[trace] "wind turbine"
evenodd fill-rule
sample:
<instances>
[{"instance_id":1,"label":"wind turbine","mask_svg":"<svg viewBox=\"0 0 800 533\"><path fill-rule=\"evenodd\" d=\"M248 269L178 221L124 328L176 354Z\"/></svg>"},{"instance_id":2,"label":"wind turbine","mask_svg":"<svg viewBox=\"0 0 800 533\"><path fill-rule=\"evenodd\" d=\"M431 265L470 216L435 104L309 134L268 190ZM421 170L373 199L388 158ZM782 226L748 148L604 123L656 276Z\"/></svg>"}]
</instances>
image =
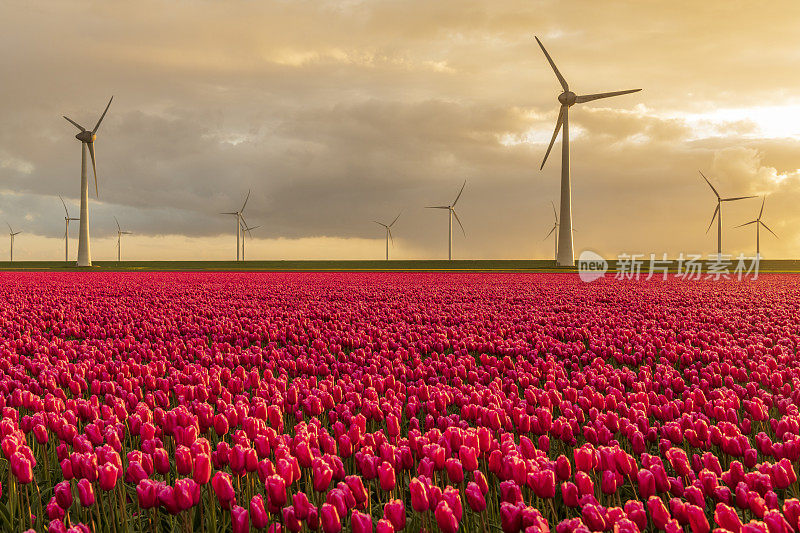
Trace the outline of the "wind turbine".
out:
<instances>
[{"instance_id":1,"label":"wind turbine","mask_svg":"<svg viewBox=\"0 0 800 533\"><path fill-rule=\"evenodd\" d=\"M65 119L78 128L81 132L75 136L82 144L81 189L80 226L78 250L78 266L92 266L91 258L89 234L88 205L88 183L86 153L88 148L91 159L95 182L96 196L99 197L97 182L96 166L94 144L97 138L96 134L113 100L113 95L95 126L92 130L88 130L68 117L64 116Z\"/></svg>"},{"instance_id":2,"label":"wind turbine","mask_svg":"<svg viewBox=\"0 0 800 533\"><path fill-rule=\"evenodd\" d=\"M756 232L757 252L756 256L760 258L760 227L762 226L771 233L777 238L779 237L765 224L761 220L762 215L764 210L765 198L762 198L762 205L758 216L755 220L742 224L736 227L741 227L746 226L752 224L756 224L757 231Z\"/></svg>"},{"instance_id":3,"label":"wind turbine","mask_svg":"<svg viewBox=\"0 0 800 533\"><path fill-rule=\"evenodd\" d=\"M69 233L68 233L70 221L76 221L81 219L70 217L67 207L62 197L58 196L61 200L65 210L65 262L69 262Z\"/></svg>"},{"instance_id":4,"label":"wind turbine","mask_svg":"<svg viewBox=\"0 0 800 533\"><path fill-rule=\"evenodd\" d=\"M244 217L241 217L242 224L241 227L241 234L242 238L241 245L241 253L242 261L246 260L245 259L245 241L246 233L250 233L251 238L252 236L251 230L261 227L260 225L254 226L247 226L246 221L245 223Z\"/></svg>"},{"instance_id":5,"label":"wind turbine","mask_svg":"<svg viewBox=\"0 0 800 533\"><path fill-rule=\"evenodd\" d=\"M385 228L386 232L386 260L389 261L389 240L391 239L393 246L393 237L391 233L391 228L398 219L402 211L401 211L391 223L387 225L377 221L372 221Z\"/></svg>"},{"instance_id":6,"label":"wind turbine","mask_svg":"<svg viewBox=\"0 0 800 533\"><path fill-rule=\"evenodd\" d=\"M455 216L456 220L461 228L464 235L466 237L465 231L461 222L455 210L455 207L464 189L466 183L466 179L460 191L452 204L445 206L428 206L425 208L434 209L444 209L448 210L449 214L448 237L448 260L452 260L452 226L453 216Z\"/></svg>"},{"instance_id":7,"label":"wind turbine","mask_svg":"<svg viewBox=\"0 0 800 533\"><path fill-rule=\"evenodd\" d=\"M560 266L574 266L574 257L572 223L569 142L569 108L575 104L585 103L591 101L640 91L642 89L636 89L584 95L577 95L571 91L567 82L561 74L547 51L539 39L535 37L564 91L557 97L560 104L560 109L555 129L549 145L539 170L543 168L560 130L563 125L562 150L560 217L560 229L558 235L558 254L557 261Z\"/></svg>"},{"instance_id":8,"label":"wind turbine","mask_svg":"<svg viewBox=\"0 0 800 533\"><path fill-rule=\"evenodd\" d=\"M10 234L10 262L13 262L13 251L14 237L22 232L20 231L14 232L10 225L11 224L6 223L10 231L9 236Z\"/></svg>"},{"instance_id":9,"label":"wind turbine","mask_svg":"<svg viewBox=\"0 0 800 533\"><path fill-rule=\"evenodd\" d=\"M124 235L128 235L132 234L132 232L126 231L122 231L119 224L115 216L114 219L118 229L117 233L118 239L117 245L118 251L118 257L117 261L120 262L121 260L121 236Z\"/></svg>"},{"instance_id":10,"label":"wind turbine","mask_svg":"<svg viewBox=\"0 0 800 533\"><path fill-rule=\"evenodd\" d=\"M225 212L220 214L227 215L232 215L237 217L236 225L237 227L237 241L236 246L237 252L237 256L236 260L239 261L240 259L240 237L243 220L242 215L250 195L250 191L249 189L242 207L240 210L233 212Z\"/></svg>"},{"instance_id":11,"label":"wind turbine","mask_svg":"<svg viewBox=\"0 0 800 533\"><path fill-rule=\"evenodd\" d=\"M712 190L717 198L717 205L706 233L708 233L716 217L718 224L718 258L721 257L721 250L722 228L721 218L722 214L721 207L723 202L727 202L753 198L756 196L721 198L718 192L700 170L700 174Z\"/></svg>"},{"instance_id":12,"label":"wind turbine","mask_svg":"<svg viewBox=\"0 0 800 533\"><path fill-rule=\"evenodd\" d=\"M554 224L552 228L545 238L546 241L549 236L555 232L554 245L554 258L557 262L558 258L558 234L559 224L558 215L555 208L554 204L551 200L551 204L553 208L554 216Z\"/></svg>"}]
</instances>

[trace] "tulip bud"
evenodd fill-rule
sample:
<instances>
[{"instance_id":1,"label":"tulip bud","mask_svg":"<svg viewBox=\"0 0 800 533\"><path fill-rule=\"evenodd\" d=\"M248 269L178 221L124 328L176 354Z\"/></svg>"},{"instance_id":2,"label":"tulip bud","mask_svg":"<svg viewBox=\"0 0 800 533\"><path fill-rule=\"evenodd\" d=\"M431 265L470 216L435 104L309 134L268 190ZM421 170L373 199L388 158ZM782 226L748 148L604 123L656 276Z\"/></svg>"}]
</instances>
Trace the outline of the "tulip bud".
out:
<instances>
[{"instance_id":1,"label":"tulip bud","mask_svg":"<svg viewBox=\"0 0 800 533\"><path fill-rule=\"evenodd\" d=\"M455 533L458 529L459 523L453 511L444 499L438 503L434 513L437 524L442 533Z\"/></svg>"},{"instance_id":2,"label":"tulip bud","mask_svg":"<svg viewBox=\"0 0 800 533\"><path fill-rule=\"evenodd\" d=\"M235 492L232 485L231 475L218 471L214 476L212 480L212 487L219 502L223 509L229 509L232 502L235 502Z\"/></svg>"},{"instance_id":3,"label":"tulip bud","mask_svg":"<svg viewBox=\"0 0 800 533\"><path fill-rule=\"evenodd\" d=\"M61 481L55 485L54 489L56 501L62 509L67 510L70 508L73 502L73 496L71 486L69 481Z\"/></svg>"},{"instance_id":4,"label":"tulip bud","mask_svg":"<svg viewBox=\"0 0 800 533\"><path fill-rule=\"evenodd\" d=\"M325 503L321 506L320 513L320 520L322 527L324 533L339 533L342 528L340 519L337 511L335 507L329 503Z\"/></svg>"},{"instance_id":5,"label":"tulip bud","mask_svg":"<svg viewBox=\"0 0 800 533\"><path fill-rule=\"evenodd\" d=\"M80 504L84 507L91 507L95 502L95 497L93 487L91 483L86 479L82 479L78 481L77 487Z\"/></svg>"},{"instance_id":6,"label":"tulip bud","mask_svg":"<svg viewBox=\"0 0 800 533\"><path fill-rule=\"evenodd\" d=\"M268 525L268 516L264 504L262 496L258 494L251 499L249 507L249 513L254 527L258 529L265 529Z\"/></svg>"},{"instance_id":7,"label":"tulip bud","mask_svg":"<svg viewBox=\"0 0 800 533\"><path fill-rule=\"evenodd\" d=\"M231 525L233 533L249 533L250 527L248 511L245 508L235 505L231 508Z\"/></svg>"}]
</instances>

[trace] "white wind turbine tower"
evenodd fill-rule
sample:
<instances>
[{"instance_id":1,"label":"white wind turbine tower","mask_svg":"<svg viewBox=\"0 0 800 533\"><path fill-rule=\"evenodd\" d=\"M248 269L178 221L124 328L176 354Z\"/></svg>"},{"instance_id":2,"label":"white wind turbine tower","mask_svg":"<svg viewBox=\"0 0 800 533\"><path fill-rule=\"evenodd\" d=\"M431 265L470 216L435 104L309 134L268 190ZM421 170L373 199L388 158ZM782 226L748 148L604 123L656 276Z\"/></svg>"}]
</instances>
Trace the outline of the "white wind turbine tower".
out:
<instances>
[{"instance_id":1,"label":"white wind turbine tower","mask_svg":"<svg viewBox=\"0 0 800 533\"><path fill-rule=\"evenodd\" d=\"M62 197L58 196L61 200L65 210L65 235L64 233L65 241L65 262L69 262L69 225L70 221L76 221L81 219L70 217L67 207Z\"/></svg>"},{"instance_id":2,"label":"white wind turbine tower","mask_svg":"<svg viewBox=\"0 0 800 533\"><path fill-rule=\"evenodd\" d=\"M550 56L539 39L535 37L564 91L558 97L560 108L555 130L539 170L544 167L546 161L561 128L563 127L562 149L561 186L560 215L560 229L558 235L558 248L557 261L560 266L574 266L571 197L570 166L569 147L569 108L575 104L584 103L596 100L640 91L642 89L636 89L584 95L577 95L571 91L567 82L561 74Z\"/></svg>"},{"instance_id":3,"label":"white wind turbine tower","mask_svg":"<svg viewBox=\"0 0 800 533\"><path fill-rule=\"evenodd\" d=\"M546 241L549 238L551 234L555 233L554 244L554 260L558 261L558 234L559 224L558 215L555 208L554 204L551 200L551 204L553 208L554 216L554 223L552 228L545 238Z\"/></svg>"},{"instance_id":4,"label":"white wind turbine tower","mask_svg":"<svg viewBox=\"0 0 800 533\"><path fill-rule=\"evenodd\" d=\"M14 232L10 225L11 224L6 223L10 231L9 236L10 234L10 262L13 262L13 250L14 240L15 236L21 233L21 231Z\"/></svg>"},{"instance_id":5,"label":"white wind turbine tower","mask_svg":"<svg viewBox=\"0 0 800 533\"><path fill-rule=\"evenodd\" d=\"M757 247L756 256L760 259L760 227L762 226L777 238L779 237L761 220L764 211L765 197L762 200L762 205L758 216L755 220L742 224L736 227L743 227L752 224L756 224L756 241Z\"/></svg>"},{"instance_id":6,"label":"white wind turbine tower","mask_svg":"<svg viewBox=\"0 0 800 533\"><path fill-rule=\"evenodd\" d=\"M736 201L744 199L754 198L756 196L721 198L718 192L701 171L700 174L712 190L717 198L717 205L706 233L708 233L716 217L718 224L718 258L721 258L722 226L721 220L722 214L722 209L721 211L722 202Z\"/></svg>"},{"instance_id":7,"label":"white wind turbine tower","mask_svg":"<svg viewBox=\"0 0 800 533\"><path fill-rule=\"evenodd\" d=\"M240 250L241 246L240 241L241 230L243 222L243 213L250 195L250 191L249 189L242 207L240 210L233 212L225 212L220 214L227 215L232 215L237 217L236 223L237 231L236 238L237 236L236 242L237 256L236 260L239 261L240 259Z\"/></svg>"},{"instance_id":8,"label":"white wind turbine tower","mask_svg":"<svg viewBox=\"0 0 800 533\"><path fill-rule=\"evenodd\" d=\"M133 232L125 231L121 230L118 220L114 216L114 219L118 229L117 234L118 240L117 244L118 252L118 256L117 261L120 262L121 260L121 235L131 235Z\"/></svg>"},{"instance_id":9,"label":"white wind turbine tower","mask_svg":"<svg viewBox=\"0 0 800 533\"><path fill-rule=\"evenodd\" d=\"M453 216L455 216L456 220L461 228L464 235L466 237L465 231L461 222L455 210L455 207L464 189L466 183L466 179L460 191L452 204L445 206L428 206L425 208L434 209L447 209L449 214L448 235L448 260L452 260L452 226Z\"/></svg>"},{"instance_id":10,"label":"white wind turbine tower","mask_svg":"<svg viewBox=\"0 0 800 533\"><path fill-rule=\"evenodd\" d=\"M244 219L243 215L241 218L242 223L241 226L241 257L243 262L245 259L245 247L246 233L249 233L252 238L251 230L262 227L260 225L254 226L248 226Z\"/></svg>"},{"instance_id":11,"label":"white wind turbine tower","mask_svg":"<svg viewBox=\"0 0 800 533\"><path fill-rule=\"evenodd\" d=\"M79 129L80 133L75 136L82 144L81 190L80 225L78 252L78 266L92 266L91 258L89 234L88 205L88 182L86 154L88 149L91 159L95 182L96 196L99 197L97 182L96 166L94 144L97 138L96 134L110 106L113 96L112 96L99 120L91 131L86 129L76 122L65 116L64 118Z\"/></svg>"},{"instance_id":12,"label":"white wind turbine tower","mask_svg":"<svg viewBox=\"0 0 800 533\"><path fill-rule=\"evenodd\" d=\"M393 246L393 237L391 233L391 228L394 224L399 218L402 210L391 223L387 225L377 221L372 221L375 223L385 228L386 237L386 260L389 261L389 244L390 238Z\"/></svg>"}]
</instances>

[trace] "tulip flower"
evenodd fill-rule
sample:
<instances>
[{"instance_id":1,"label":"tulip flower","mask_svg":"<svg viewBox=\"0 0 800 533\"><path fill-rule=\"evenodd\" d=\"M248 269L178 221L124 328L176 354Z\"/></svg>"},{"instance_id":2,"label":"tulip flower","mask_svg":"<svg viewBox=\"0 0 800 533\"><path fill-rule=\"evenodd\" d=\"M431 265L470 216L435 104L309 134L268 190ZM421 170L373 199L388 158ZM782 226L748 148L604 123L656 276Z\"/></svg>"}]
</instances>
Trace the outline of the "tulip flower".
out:
<instances>
[{"instance_id":1,"label":"tulip flower","mask_svg":"<svg viewBox=\"0 0 800 533\"><path fill-rule=\"evenodd\" d=\"M229 474L222 472L217 472L212 479L212 488L220 504L224 509L228 509L235 500L235 492L233 488L231 477Z\"/></svg>"},{"instance_id":2,"label":"tulip flower","mask_svg":"<svg viewBox=\"0 0 800 533\"><path fill-rule=\"evenodd\" d=\"M378 478L381 489L385 491L391 491L396 486L396 479L394 469L389 463L384 461L378 468Z\"/></svg>"},{"instance_id":3,"label":"tulip flower","mask_svg":"<svg viewBox=\"0 0 800 533\"><path fill-rule=\"evenodd\" d=\"M78 495L81 506L86 507L91 507L95 502L95 496L93 487L91 483L86 479L82 479L78 481L77 486Z\"/></svg>"},{"instance_id":4,"label":"tulip flower","mask_svg":"<svg viewBox=\"0 0 800 533\"><path fill-rule=\"evenodd\" d=\"M334 506L328 503L324 503L320 510L320 520L323 532L326 533L337 533L341 531L342 527L338 512Z\"/></svg>"},{"instance_id":5,"label":"tulip flower","mask_svg":"<svg viewBox=\"0 0 800 533\"><path fill-rule=\"evenodd\" d=\"M353 533L373 533L373 528L372 519L370 516L353 509L351 516L351 526Z\"/></svg>"},{"instance_id":6,"label":"tulip flower","mask_svg":"<svg viewBox=\"0 0 800 533\"><path fill-rule=\"evenodd\" d=\"M439 528L442 533L455 533L458 529L459 523L453 511L445 500L441 500L438 504L434 512L436 521Z\"/></svg>"},{"instance_id":7,"label":"tulip flower","mask_svg":"<svg viewBox=\"0 0 800 533\"><path fill-rule=\"evenodd\" d=\"M67 510L70 508L73 502L73 495L71 486L69 481L63 481L56 484L54 488L55 498L58 504L62 509Z\"/></svg>"},{"instance_id":8,"label":"tulip flower","mask_svg":"<svg viewBox=\"0 0 800 533\"><path fill-rule=\"evenodd\" d=\"M250 527L248 511L245 508L235 505L231 509L231 525L233 533L246 533L250 531Z\"/></svg>"},{"instance_id":9,"label":"tulip flower","mask_svg":"<svg viewBox=\"0 0 800 533\"><path fill-rule=\"evenodd\" d=\"M421 513L427 511L429 507L429 502L426 488L417 477L411 479L410 485L409 487L412 507L416 512Z\"/></svg>"}]
</instances>

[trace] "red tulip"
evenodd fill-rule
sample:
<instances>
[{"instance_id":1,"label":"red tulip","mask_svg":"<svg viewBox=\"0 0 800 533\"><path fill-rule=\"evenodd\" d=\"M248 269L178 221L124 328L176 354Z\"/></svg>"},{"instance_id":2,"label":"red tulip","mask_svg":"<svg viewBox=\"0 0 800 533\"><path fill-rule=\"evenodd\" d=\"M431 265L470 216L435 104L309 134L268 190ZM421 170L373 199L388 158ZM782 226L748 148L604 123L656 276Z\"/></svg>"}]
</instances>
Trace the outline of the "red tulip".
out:
<instances>
[{"instance_id":1,"label":"red tulip","mask_svg":"<svg viewBox=\"0 0 800 533\"><path fill-rule=\"evenodd\" d=\"M396 486L396 478L394 469L389 463L384 461L378 468L378 476L381 489L385 491L391 491Z\"/></svg>"},{"instance_id":2,"label":"red tulip","mask_svg":"<svg viewBox=\"0 0 800 533\"><path fill-rule=\"evenodd\" d=\"M251 498L249 506L249 512L253 525L257 529L265 529L268 525L268 516L264 504L262 496L259 493Z\"/></svg>"},{"instance_id":3,"label":"red tulip","mask_svg":"<svg viewBox=\"0 0 800 533\"><path fill-rule=\"evenodd\" d=\"M84 507L89 507L95 504L95 497L93 487L91 483L86 479L80 479L77 484L77 489L80 503Z\"/></svg>"},{"instance_id":4,"label":"red tulip","mask_svg":"<svg viewBox=\"0 0 800 533\"><path fill-rule=\"evenodd\" d=\"M55 484L54 491L56 500L59 506L65 510L69 509L73 502L73 498L72 489L69 481L63 481Z\"/></svg>"},{"instance_id":5,"label":"red tulip","mask_svg":"<svg viewBox=\"0 0 800 533\"><path fill-rule=\"evenodd\" d=\"M445 500L441 500L438 504L435 510L435 516L437 524L442 533L455 533L458 529L458 521L453 511Z\"/></svg>"},{"instance_id":6,"label":"red tulip","mask_svg":"<svg viewBox=\"0 0 800 533\"><path fill-rule=\"evenodd\" d=\"M322 527L324 533L337 533L341 531L342 527L338 512L334 506L328 503L324 503L321 508L320 513L320 519Z\"/></svg>"},{"instance_id":7,"label":"red tulip","mask_svg":"<svg viewBox=\"0 0 800 533\"><path fill-rule=\"evenodd\" d=\"M233 533L248 533L250 530L250 525L248 511L242 507L235 505L231 508L231 525Z\"/></svg>"},{"instance_id":8,"label":"red tulip","mask_svg":"<svg viewBox=\"0 0 800 533\"><path fill-rule=\"evenodd\" d=\"M371 517L356 510L353 510L351 516L351 526L353 533L373 533L373 526Z\"/></svg>"},{"instance_id":9,"label":"red tulip","mask_svg":"<svg viewBox=\"0 0 800 533\"><path fill-rule=\"evenodd\" d=\"M468 505L475 512L481 513L485 510L487 505L483 493L475 482L469 482L466 488L465 493Z\"/></svg>"},{"instance_id":10,"label":"red tulip","mask_svg":"<svg viewBox=\"0 0 800 533\"><path fill-rule=\"evenodd\" d=\"M212 487L217 498L224 510L230 508L231 504L235 502L235 492L233 488L231 477L229 474L222 472L217 472L212 479Z\"/></svg>"},{"instance_id":11,"label":"red tulip","mask_svg":"<svg viewBox=\"0 0 800 533\"><path fill-rule=\"evenodd\" d=\"M409 487L412 507L416 512L421 513L427 511L429 508L429 502L426 488L420 480L416 477L411 479L410 485Z\"/></svg>"}]
</instances>

